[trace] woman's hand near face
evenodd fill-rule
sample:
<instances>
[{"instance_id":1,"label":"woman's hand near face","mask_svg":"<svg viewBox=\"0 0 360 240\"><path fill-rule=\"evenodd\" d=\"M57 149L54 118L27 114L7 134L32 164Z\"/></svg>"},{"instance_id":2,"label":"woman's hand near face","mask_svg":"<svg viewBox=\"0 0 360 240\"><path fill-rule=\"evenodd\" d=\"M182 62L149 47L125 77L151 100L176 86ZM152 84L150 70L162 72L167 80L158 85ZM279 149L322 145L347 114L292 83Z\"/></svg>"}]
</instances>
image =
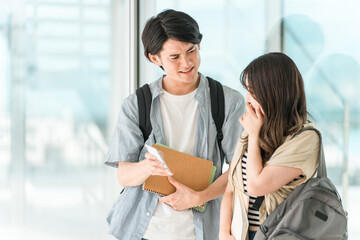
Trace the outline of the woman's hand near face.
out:
<instances>
[{"instance_id":1,"label":"woman's hand near face","mask_svg":"<svg viewBox=\"0 0 360 240\"><path fill-rule=\"evenodd\" d=\"M247 110L239 120L243 127L246 132L251 136L258 136L260 132L260 130L263 124L263 118L264 116L262 110L260 106L257 107L257 109L253 109L249 102L246 105L246 110Z\"/></svg>"}]
</instances>

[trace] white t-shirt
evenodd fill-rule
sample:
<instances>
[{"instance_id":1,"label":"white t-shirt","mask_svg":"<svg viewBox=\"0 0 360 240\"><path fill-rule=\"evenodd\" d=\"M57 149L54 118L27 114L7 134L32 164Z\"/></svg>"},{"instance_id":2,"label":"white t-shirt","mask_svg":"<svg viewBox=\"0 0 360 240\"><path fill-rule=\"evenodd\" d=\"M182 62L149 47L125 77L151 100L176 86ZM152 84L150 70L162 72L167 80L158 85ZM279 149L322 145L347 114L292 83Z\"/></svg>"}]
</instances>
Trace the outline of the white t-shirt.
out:
<instances>
[{"instance_id":1,"label":"white t-shirt","mask_svg":"<svg viewBox=\"0 0 360 240\"><path fill-rule=\"evenodd\" d=\"M196 129L198 117L198 103L194 98L196 90L186 95L173 95L163 90L164 94L160 94L160 106L164 128L166 145L176 150L193 155L194 150ZM164 203L158 202L157 206L151 219L143 238L151 240L196 240L193 218L193 213L191 209L180 211L176 211L171 207Z\"/></svg>"}]
</instances>

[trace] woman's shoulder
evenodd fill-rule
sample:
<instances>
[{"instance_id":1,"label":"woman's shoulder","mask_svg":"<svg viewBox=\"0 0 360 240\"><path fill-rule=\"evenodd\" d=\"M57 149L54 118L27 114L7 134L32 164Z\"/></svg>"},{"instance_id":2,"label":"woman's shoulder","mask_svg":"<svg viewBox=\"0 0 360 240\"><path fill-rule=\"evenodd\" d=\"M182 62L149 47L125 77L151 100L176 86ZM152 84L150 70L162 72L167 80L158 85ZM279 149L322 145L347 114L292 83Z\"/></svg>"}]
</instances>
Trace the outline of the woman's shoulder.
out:
<instances>
[{"instance_id":1,"label":"woman's shoulder","mask_svg":"<svg viewBox=\"0 0 360 240\"><path fill-rule=\"evenodd\" d=\"M302 160L307 158L308 156L318 152L320 145L320 140L319 136L316 131L308 129L310 130L303 130L297 133L287 137L282 145L277 148L269 161L270 165L279 163L280 162L287 162L291 164L297 162L302 162Z\"/></svg>"},{"instance_id":2,"label":"woman's shoulder","mask_svg":"<svg viewBox=\"0 0 360 240\"><path fill-rule=\"evenodd\" d=\"M320 137L318 133L316 132L319 130L317 130L312 122L307 122L303 125L302 129L295 133L287 137L284 143L289 142L291 142L291 145L298 144L300 144L302 146L309 145L313 145L319 143Z\"/></svg>"}]
</instances>

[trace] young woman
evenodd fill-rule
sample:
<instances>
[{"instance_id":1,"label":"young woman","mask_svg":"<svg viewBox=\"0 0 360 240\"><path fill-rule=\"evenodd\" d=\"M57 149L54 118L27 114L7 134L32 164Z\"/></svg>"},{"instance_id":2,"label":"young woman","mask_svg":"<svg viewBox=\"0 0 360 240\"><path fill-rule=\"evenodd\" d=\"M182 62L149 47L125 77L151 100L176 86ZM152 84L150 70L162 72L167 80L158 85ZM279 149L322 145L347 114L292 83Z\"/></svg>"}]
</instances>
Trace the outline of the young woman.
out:
<instances>
[{"instance_id":1,"label":"young woman","mask_svg":"<svg viewBox=\"0 0 360 240\"><path fill-rule=\"evenodd\" d=\"M270 213L300 184L306 181L316 173L319 148L319 137L315 131L305 131L294 138L290 138L303 127L313 125L307 119L306 97L305 96L303 79L296 65L289 57L282 53L270 53L259 57L251 62L241 74L241 82L248 91L246 99L246 112L239 120L244 130L238 142L230 168L228 185L222 201L220 215L220 229L219 236L221 240L228 239L253 239L259 226ZM257 198L264 195L264 200L258 209L254 206L258 204Z\"/></svg>"}]
</instances>

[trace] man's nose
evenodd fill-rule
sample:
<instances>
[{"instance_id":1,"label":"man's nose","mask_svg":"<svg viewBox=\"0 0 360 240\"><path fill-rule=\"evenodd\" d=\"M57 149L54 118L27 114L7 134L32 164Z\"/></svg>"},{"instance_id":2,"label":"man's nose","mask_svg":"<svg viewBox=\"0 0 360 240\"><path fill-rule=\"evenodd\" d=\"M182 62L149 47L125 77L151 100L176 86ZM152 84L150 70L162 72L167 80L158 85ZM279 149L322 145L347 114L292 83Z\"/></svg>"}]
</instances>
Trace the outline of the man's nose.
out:
<instances>
[{"instance_id":1,"label":"man's nose","mask_svg":"<svg viewBox=\"0 0 360 240\"><path fill-rule=\"evenodd\" d=\"M185 68L189 68L191 64L190 58L188 56L184 55L182 58L182 66Z\"/></svg>"}]
</instances>

